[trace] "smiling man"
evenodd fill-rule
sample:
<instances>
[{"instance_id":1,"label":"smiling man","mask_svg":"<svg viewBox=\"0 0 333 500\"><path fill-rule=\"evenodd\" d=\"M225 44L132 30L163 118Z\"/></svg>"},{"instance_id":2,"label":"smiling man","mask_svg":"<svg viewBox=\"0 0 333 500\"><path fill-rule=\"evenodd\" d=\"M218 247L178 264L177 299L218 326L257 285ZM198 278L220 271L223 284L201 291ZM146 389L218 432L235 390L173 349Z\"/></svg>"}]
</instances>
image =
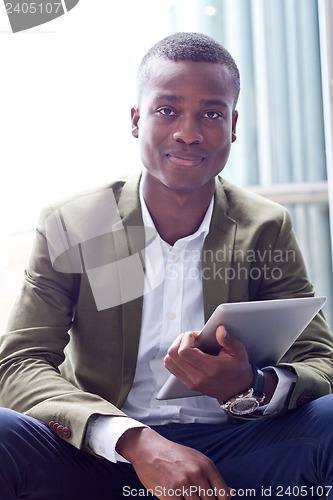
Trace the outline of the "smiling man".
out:
<instances>
[{"instance_id":1,"label":"smiling man","mask_svg":"<svg viewBox=\"0 0 333 500\"><path fill-rule=\"evenodd\" d=\"M240 86L238 68L229 53L212 38L196 33L176 33L158 42L146 54L139 68L137 85L138 103L132 110L132 133L140 142L142 173L129 179L119 179L105 187L52 205L43 211L36 232L36 239L20 297L13 309L8 327L1 340L0 394L3 407L0 411L0 499L116 499L148 496L163 499L227 499L230 495L281 498L297 497L318 498L324 494L333 499L333 425L333 339L322 313L318 314L276 366L257 367L250 364L245 347L220 325L215 334L221 350L214 357L196 348L197 334L219 303L314 296L286 209L229 183L219 176L227 162L231 147L236 138L237 104ZM165 401L155 399L170 371L202 395Z\"/></svg>"},{"instance_id":2,"label":"smiling man","mask_svg":"<svg viewBox=\"0 0 333 500\"><path fill-rule=\"evenodd\" d=\"M174 244L177 239L193 233L199 226L215 191L215 178L224 167L228 159L232 142L235 138L236 123L238 114L235 108L239 90L238 81L234 81L227 66L215 63L184 61L174 61L155 58L145 70L144 61L141 70L146 76L146 82L142 81L142 74L138 84L139 106L132 110L133 134L139 138L141 145L141 158L147 173L143 186L143 194L148 207L153 210L155 224L161 237L169 243ZM170 222L165 225L165 210L167 206ZM181 208L183 217L178 217Z\"/></svg>"}]
</instances>

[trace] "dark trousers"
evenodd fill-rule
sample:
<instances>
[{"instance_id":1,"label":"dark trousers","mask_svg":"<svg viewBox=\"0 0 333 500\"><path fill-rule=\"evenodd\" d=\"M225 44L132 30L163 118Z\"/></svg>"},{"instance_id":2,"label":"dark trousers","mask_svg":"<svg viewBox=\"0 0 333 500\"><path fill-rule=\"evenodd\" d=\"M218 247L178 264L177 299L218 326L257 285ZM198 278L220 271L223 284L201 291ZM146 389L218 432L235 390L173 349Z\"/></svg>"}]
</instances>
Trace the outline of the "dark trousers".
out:
<instances>
[{"instance_id":1,"label":"dark trousers","mask_svg":"<svg viewBox=\"0 0 333 500\"><path fill-rule=\"evenodd\" d=\"M333 437L333 396L326 396L277 418L264 418L240 424L231 423L222 425L194 424L175 424L153 427L160 433L171 440L200 450L214 461L228 485L236 490L236 498L317 498L326 494L329 499L333 499ZM60 438L43 423L5 408L0 408L0 500L24 499L29 500L117 500L128 498L155 498L144 490L131 465L122 463L114 464L76 449Z\"/></svg>"}]
</instances>

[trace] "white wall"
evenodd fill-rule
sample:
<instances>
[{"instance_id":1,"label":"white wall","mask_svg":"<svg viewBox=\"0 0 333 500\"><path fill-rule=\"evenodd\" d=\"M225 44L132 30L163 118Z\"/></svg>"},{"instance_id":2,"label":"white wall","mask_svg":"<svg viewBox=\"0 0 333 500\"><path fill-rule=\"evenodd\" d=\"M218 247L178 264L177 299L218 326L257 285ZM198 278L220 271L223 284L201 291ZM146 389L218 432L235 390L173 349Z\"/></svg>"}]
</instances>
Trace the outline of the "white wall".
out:
<instances>
[{"instance_id":1,"label":"white wall","mask_svg":"<svg viewBox=\"0 0 333 500\"><path fill-rule=\"evenodd\" d=\"M13 34L2 2L0 2L0 42L1 64L0 97L0 232L2 236L34 227L41 207L50 201L79 190L106 182L117 174L133 170L137 161L136 141L131 137L130 106L135 103L135 73L140 60L146 50L156 41L167 34L167 18L163 1L145 0L112 1L108 0L80 0L79 4L65 15L48 23L27 31Z\"/></svg>"}]
</instances>

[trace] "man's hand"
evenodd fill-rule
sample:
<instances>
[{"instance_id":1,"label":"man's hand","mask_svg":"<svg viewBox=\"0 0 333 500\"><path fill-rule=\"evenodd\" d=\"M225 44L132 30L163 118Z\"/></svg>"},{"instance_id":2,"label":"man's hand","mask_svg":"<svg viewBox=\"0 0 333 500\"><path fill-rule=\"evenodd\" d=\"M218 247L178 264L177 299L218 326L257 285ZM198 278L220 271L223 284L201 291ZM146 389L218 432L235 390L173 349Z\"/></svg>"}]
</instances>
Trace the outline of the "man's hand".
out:
<instances>
[{"instance_id":1,"label":"man's hand","mask_svg":"<svg viewBox=\"0 0 333 500\"><path fill-rule=\"evenodd\" d=\"M179 336L170 347L164 361L167 369L181 380L189 388L201 392L206 395L225 401L237 394L244 392L251 387L253 380L253 371L248 359L247 353L244 345L234 337L228 334L226 330L223 326L219 326L216 331L216 337L221 349L217 356L206 354L196 347L196 339L200 332L187 332Z\"/></svg>"},{"instance_id":2,"label":"man's hand","mask_svg":"<svg viewBox=\"0 0 333 500\"><path fill-rule=\"evenodd\" d=\"M225 483L212 461L200 452L188 447L174 443L163 437L153 430L148 428L136 428L126 431L117 443L117 451L125 458L131 462L143 486L153 492L155 496L161 500L187 499L204 500L212 499L224 500L232 496L232 491Z\"/></svg>"}]
</instances>

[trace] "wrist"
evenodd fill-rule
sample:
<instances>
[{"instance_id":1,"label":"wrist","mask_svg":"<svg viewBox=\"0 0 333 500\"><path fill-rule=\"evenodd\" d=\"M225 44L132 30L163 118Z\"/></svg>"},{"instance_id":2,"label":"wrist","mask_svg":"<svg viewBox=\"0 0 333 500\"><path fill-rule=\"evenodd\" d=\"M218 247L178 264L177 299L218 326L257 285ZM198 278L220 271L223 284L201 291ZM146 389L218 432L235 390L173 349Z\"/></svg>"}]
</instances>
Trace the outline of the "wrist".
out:
<instances>
[{"instance_id":1,"label":"wrist","mask_svg":"<svg viewBox=\"0 0 333 500\"><path fill-rule=\"evenodd\" d=\"M264 401L265 397L264 391L265 381L265 377L263 372L257 367L252 365L253 379L252 386L244 392L235 395L221 405L222 409L233 415L242 415L249 414L255 412Z\"/></svg>"},{"instance_id":2,"label":"wrist","mask_svg":"<svg viewBox=\"0 0 333 500\"><path fill-rule=\"evenodd\" d=\"M266 405L270 402L275 391L278 383L278 377L275 371L273 370L267 370L263 372L265 377L264 390L265 397L263 403L262 401L262 405Z\"/></svg>"},{"instance_id":3,"label":"wrist","mask_svg":"<svg viewBox=\"0 0 333 500\"><path fill-rule=\"evenodd\" d=\"M152 429L145 427L136 427L126 430L124 433L118 440L116 446L116 452L119 454L131 463L132 463L141 458L142 458L142 454L145 448L150 446L152 436L156 434Z\"/></svg>"}]
</instances>

